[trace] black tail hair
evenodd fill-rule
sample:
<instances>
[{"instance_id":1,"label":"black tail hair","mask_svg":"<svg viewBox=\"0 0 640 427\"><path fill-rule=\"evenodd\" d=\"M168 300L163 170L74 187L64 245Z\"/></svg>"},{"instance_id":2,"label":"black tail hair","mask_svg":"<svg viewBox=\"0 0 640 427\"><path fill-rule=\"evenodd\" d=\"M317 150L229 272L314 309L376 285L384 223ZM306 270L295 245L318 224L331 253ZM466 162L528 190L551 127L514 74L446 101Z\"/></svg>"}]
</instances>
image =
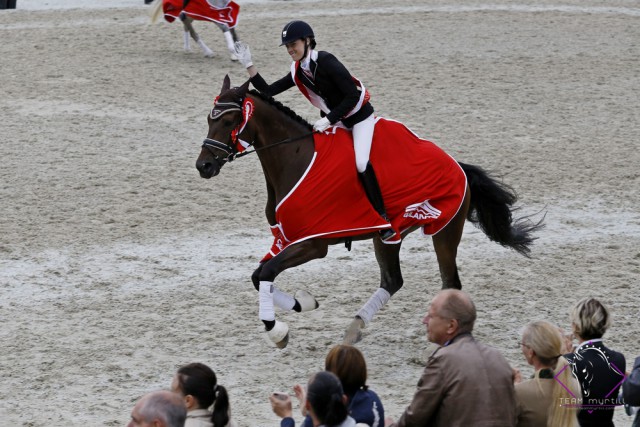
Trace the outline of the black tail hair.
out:
<instances>
[{"instance_id":1,"label":"black tail hair","mask_svg":"<svg viewBox=\"0 0 640 427\"><path fill-rule=\"evenodd\" d=\"M533 215L526 216L514 220L513 214L518 208L513 207L518 198L514 189L508 185L490 176L490 174L479 167L458 162L466 175L471 195L470 208L466 218L472 223L483 231L489 239L505 247L511 248L526 257L530 257L530 246L536 238L531 235L537 231L543 228L544 215L537 223L532 219Z\"/></svg>"}]
</instances>

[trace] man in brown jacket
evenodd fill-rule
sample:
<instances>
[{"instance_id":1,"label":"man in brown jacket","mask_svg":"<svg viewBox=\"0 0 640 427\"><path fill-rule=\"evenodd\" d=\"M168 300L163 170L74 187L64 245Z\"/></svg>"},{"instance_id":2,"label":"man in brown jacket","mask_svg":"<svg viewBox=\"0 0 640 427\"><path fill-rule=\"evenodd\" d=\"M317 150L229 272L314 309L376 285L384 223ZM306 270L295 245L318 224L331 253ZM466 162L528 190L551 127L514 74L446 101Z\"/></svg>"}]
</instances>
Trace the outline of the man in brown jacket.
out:
<instances>
[{"instance_id":1,"label":"man in brown jacket","mask_svg":"<svg viewBox=\"0 0 640 427\"><path fill-rule=\"evenodd\" d=\"M412 401L395 425L389 418L386 423L395 427L414 426L439 426L510 427L515 425L516 416L512 369L500 352L476 341L471 334L476 317L476 309L469 296L461 290L442 290L435 296L423 321L427 328L428 340L441 346L430 357L419 381Z\"/></svg>"}]
</instances>

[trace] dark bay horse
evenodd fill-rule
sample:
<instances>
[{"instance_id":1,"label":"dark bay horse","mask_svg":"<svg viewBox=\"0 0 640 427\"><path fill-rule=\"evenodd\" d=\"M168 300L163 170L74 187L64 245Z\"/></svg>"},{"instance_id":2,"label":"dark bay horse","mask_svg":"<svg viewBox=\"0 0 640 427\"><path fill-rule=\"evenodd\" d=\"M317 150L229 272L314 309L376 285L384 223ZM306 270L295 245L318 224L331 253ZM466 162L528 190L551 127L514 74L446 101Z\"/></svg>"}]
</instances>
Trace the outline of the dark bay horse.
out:
<instances>
[{"instance_id":1,"label":"dark bay horse","mask_svg":"<svg viewBox=\"0 0 640 427\"><path fill-rule=\"evenodd\" d=\"M260 160L267 185L266 217L273 230L277 228L276 209L288 196L306 172L314 158L315 148L311 125L282 104L255 91L248 91L248 81L240 87L232 89L228 75L224 80L222 89L208 118L208 133L196 163L200 176L208 179L218 174L225 163L249 153L256 152ZM275 278L285 270L328 255L328 245L343 243L349 245L352 240L373 239L376 258L380 268L381 280L380 286L357 314L347 329L344 338L344 343L355 343L361 339L362 330L386 303L403 285L399 255L401 244L385 244L380 240L377 230L361 230L348 235L311 237L287 246L274 256L263 260L252 276L252 281L259 293L260 317L271 340L281 349L288 344L288 325L275 319L274 305L282 309L303 312L317 308L318 304L311 294L299 290L294 297L282 291L274 285ZM527 256L534 238L533 233L543 226L542 221L532 222L528 217L513 219L512 212L517 196L511 188L491 177L479 167L450 160L465 173L467 184L458 209L446 225L432 236L443 288L461 288L456 262L457 249L466 219L477 226L493 241ZM419 227L402 230L402 238Z\"/></svg>"}]
</instances>

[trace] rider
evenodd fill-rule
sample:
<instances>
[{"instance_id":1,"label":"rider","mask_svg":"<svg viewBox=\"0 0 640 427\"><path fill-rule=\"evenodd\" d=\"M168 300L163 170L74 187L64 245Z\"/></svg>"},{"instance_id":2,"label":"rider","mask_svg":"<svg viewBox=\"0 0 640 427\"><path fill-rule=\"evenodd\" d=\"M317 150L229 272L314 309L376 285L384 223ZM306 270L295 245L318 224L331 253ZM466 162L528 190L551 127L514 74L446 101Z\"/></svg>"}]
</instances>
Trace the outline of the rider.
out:
<instances>
[{"instance_id":1,"label":"rider","mask_svg":"<svg viewBox=\"0 0 640 427\"><path fill-rule=\"evenodd\" d=\"M286 23L281 34L281 46L285 46L292 59L291 73L270 85L263 79L253 64L249 47L243 43L236 43L236 53L240 62L246 67L255 88L271 97L295 86L307 97L312 104L321 110L321 118L312 126L315 131L322 132L331 126L341 122L344 127L352 130L357 170L369 201L380 216L389 222L376 175L369 159L375 122L373 105L369 102L369 95L360 81L354 78L340 61L329 52L315 50L316 43L313 29L305 22L297 20ZM397 234L391 227L380 231L380 236L383 241L389 241Z\"/></svg>"}]
</instances>

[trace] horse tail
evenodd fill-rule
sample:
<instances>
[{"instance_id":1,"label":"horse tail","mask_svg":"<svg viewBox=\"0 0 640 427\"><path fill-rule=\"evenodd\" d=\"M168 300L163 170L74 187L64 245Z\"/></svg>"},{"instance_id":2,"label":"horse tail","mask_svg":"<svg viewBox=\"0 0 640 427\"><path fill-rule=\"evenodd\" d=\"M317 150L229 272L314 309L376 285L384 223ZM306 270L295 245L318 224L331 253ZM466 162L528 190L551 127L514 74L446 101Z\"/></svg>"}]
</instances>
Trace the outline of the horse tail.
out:
<instances>
[{"instance_id":1,"label":"horse tail","mask_svg":"<svg viewBox=\"0 0 640 427\"><path fill-rule=\"evenodd\" d=\"M151 23L155 25L158 21L163 12L162 3L164 2L161 0L155 0L153 7L151 10L150 14L151 18Z\"/></svg>"},{"instance_id":2,"label":"horse tail","mask_svg":"<svg viewBox=\"0 0 640 427\"><path fill-rule=\"evenodd\" d=\"M526 257L530 257L530 246L536 238L531 235L543 227L544 216L537 222L532 221L531 215L517 219L513 219L513 212L518 209L513 206L518 198L514 189L508 185L495 179L480 167L458 162L466 175L471 194L469 211L466 218L485 233L489 239L496 242L505 247L511 248Z\"/></svg>"}]
</instances>

